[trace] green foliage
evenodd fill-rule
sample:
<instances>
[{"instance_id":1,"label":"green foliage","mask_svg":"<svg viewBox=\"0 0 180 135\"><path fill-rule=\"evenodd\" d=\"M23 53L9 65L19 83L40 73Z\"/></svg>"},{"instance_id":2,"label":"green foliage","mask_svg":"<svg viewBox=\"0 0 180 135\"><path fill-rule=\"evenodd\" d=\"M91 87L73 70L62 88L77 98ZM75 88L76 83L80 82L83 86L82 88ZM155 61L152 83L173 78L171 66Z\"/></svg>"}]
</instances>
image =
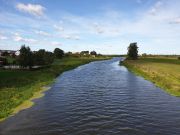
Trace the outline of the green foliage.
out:
<instances>
[{"instance_id":1,"label":"green foliage","mask_svg":"<svg viewBox=\"0 0 180 135\"><path fill-rule=\"evenodd\" d=\"M73 55L73 53L72 52L69 52L65 53L65 57L66 55L68 57Z\"/></svg>"},{"instance_id":2,"label":"green foliage","mask_svg":"<svg viewBox=\"0 0 180 135\"><path fill-rule=\"evenodd\" d=\"M137 43L131 43L128 48L127 58L133 60L139 59L138 58L138 48Z\"/></svg>"},{"instance_id":3,"label":"green foliage","mask_svg":"<svg viewBox=\"0 0 180 135\"><path fill-rule=\"evenodd\" d=\"M25 67L29 67L30 69L33 65L33 54L30 49L30 48L25 46L24 44L22 47L21 45L20 54L18 58L18 61L20 65L20 66Z\"/></svg>"},{"instance_id":4,"label":"green foliage","mask_svg":"<svg viewBox=\"0 0 180 135\"><path fill-rule=\"evenodd\" d=\"M96 51L91 51L90 53L91 55L95 55L96 56L97 55Z\"/></svg>"},{"instance_id":5,"label":"green foliage","mask_svg":"<svg viewBox=\"0 0 180 135\"><path fill-rule=\"evenodd\" d=\"M147 55L148 54L144 53L143 52L142 57L147 57Z\"/></svg>"},{"instance_id":6,"label":"green foliage","mask_svg":"<svg viewBox=\"0 0 180 135\"><path fill-rule=\"evenodd\" d=\"M59 59L63 57L64 55L64 51L58 48L55 48L54 53L55 58L58 58Z\"/></svg>"},{"instance_id":7,"label":"green foliage","mask_svg":"<svg viewBox=\"0 0 180 135\"><path fill-rule=\"evenodd\" d=\"M81 51L80 54L82 56L89 56L89 51Z\"/></svg>"},{"instance_id":8,"label":"green foliage","mask_svg":"<svg viewBox=\"0 0 180 135\"><path fill-rule=\"evenodd\" d=\"M7 65L8 64L8 60L6 58L2 57L0 57L0 62L1 60L3 65Z\"/></svg>"},{"instance_id":9,"label":"green foliage","mask_svg":"<svg viewBox=\"0 0 180 135\"><path fill-rule=\"evenodd\" d=\"M178 57L178 60L180 60L180 57Z\"/></svg>"},{"instance_id":10,"label":"green foliage","mask_svg":"<svg viewBox=\"0 0 180 135\"><path fill-rule=\"evenodd\" d=\"M6 51L2 53L2 56L9 56L9 53Z\"/></svg>"},{"instance_id":11,"label":"green foliage","mask_svg":"<svg viewBox=\"0 0 180 135\"><path fill-rule=\"evenodd\" d=\"M40 49L40 50L34 53L34 65L50 65L54 60L54 58L53 53L43 50L45 49Z\"/></svg>"}]
</instances>

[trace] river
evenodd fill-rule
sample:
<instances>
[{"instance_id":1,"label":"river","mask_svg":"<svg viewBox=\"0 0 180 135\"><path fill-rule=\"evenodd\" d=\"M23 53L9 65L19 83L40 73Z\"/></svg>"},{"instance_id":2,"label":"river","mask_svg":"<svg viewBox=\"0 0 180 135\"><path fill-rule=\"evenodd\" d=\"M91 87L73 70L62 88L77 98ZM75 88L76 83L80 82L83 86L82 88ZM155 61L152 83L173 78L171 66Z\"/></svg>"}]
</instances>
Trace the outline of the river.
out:
<instances>
[{"instance_id":1,"label":"river","mask_svg":"<svg viewBox=\"0 0 180 135\"><path fill-rule=\"evenodd\" d=\"M16 115L9 118L0 124L0 135L121 135L176 135L180 134L180 98L169 95L159 88L150 82L129 72L125 67L119 65L119 60L123 58L114 58L110 60L94 62L81 66L73 70L64 73L58 77L50 90L46 92L45 97L35 100L35 105L28 109L22 111Z\"/></svg>"}]
</instances>

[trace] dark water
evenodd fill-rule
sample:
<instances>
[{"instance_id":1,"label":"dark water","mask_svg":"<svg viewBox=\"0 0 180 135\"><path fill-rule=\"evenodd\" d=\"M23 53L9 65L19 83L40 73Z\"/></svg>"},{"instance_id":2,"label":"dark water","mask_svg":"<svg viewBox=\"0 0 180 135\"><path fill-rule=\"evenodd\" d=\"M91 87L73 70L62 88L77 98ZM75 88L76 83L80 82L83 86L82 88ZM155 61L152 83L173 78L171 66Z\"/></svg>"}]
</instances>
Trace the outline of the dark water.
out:
<instances>
[{"instance_id":1,"label":"dark water","mask_svg":"<svg viewBox=\"0 0 180 135\"><path fill-rule=\"evenodd\" d=\"M174 97L169 95L149 82L140 77L138 77L129 72L124 66L118 66L119 57L106 61L95 62L79 67L74 70L65 73L58 77L56 82L43 98L36 100L36 105L29 109L22 111L15 116L8 119L0 124L0 135L147 135L180 135L180 98Z\"/></svg>"}]
</instances>

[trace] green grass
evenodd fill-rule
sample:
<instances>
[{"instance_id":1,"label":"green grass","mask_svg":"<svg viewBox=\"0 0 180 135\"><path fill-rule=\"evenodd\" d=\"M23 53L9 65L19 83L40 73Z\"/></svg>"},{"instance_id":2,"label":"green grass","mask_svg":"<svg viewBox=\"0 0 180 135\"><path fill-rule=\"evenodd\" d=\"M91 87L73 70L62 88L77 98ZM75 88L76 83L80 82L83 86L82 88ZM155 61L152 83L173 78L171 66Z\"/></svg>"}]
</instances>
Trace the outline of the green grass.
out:
<instances>
[{"instance_id":1,"label":"green grass","mask_svg":"<svg viewBox=\"0 0 180 135\"><path fill-rule=\"evenodd\" d=\"M7 60L9 64L12 64L15 59L15 58L10 57L12 56L6 56Z\"/></svg>"},{"instance_id":2,"label":"green grass","mask_svg":"<svg viewBox=\"0 0 180 135\"><path fill-rule=\"evenodd\" d=\"M54 77L55 78L63 72L74 68L80 65L88 63L92 61L106 59L108 59L108 57L88 58L82 58L66 57L64 58L59 60L55 60L53 64L48 68L38 70L34 71L25 71L15 70L17 71L9 70L0 70L0 118L1 120L9 116L13 113L14 109L20 105L25 101L26 101L32 97L33 97L34 93L41 91L43 86L46 86L50 84L54 81Z\"/></svg>"},{"instance_id":3,"label":"green grass","mask_svg":"<svg viewBox=\"0 0 180 135\"><path fill-rule=\"evenodd\" d=\"M180 96L180 60L178 60L174 58L141 58L138 60L125 60L123 63L129 70L137 74L138 75L142 76L146 79L151 81L157 85L158 86L162 88L167 92L172 95L176 96Z\"/></svg>"}]
</instances>

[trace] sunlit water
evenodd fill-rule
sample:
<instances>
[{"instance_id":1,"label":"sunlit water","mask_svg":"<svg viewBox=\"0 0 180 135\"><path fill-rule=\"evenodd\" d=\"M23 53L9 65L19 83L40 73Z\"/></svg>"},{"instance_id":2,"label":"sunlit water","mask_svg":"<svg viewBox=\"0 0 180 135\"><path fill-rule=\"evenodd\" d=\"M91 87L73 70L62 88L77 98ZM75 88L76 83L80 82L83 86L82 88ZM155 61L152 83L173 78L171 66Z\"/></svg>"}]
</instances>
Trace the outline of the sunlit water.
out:
<instances>
[{"instance_id":1,"label":"sunlit water","mask_svg":"<svg viewBox=\"0 0 180 135\"><path fill-rule=\"evenodd\" d=\"M27 109L8 119L0 124L0 135L132 135L171 135L180 134L180 98L174 97L167 94L162 90L154 86L151 82L147 81L140 77L138 77L131 73L124 67L118 65L121 58L113 58L115 59L105 61L93 62L70 71L66 72L57 78L56 82L43 98L36 100L36 104L31 108Z\"/></svg>"}]
</instances>

